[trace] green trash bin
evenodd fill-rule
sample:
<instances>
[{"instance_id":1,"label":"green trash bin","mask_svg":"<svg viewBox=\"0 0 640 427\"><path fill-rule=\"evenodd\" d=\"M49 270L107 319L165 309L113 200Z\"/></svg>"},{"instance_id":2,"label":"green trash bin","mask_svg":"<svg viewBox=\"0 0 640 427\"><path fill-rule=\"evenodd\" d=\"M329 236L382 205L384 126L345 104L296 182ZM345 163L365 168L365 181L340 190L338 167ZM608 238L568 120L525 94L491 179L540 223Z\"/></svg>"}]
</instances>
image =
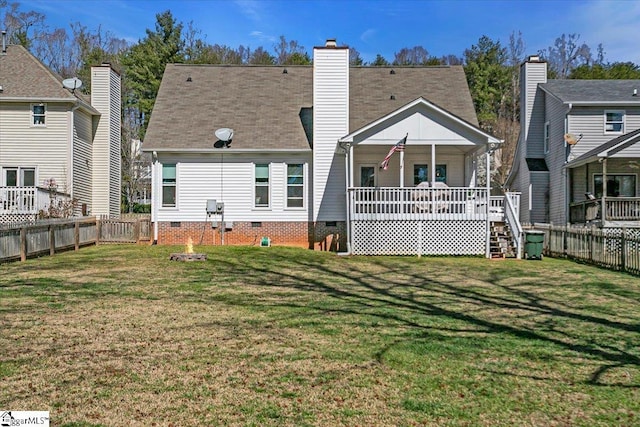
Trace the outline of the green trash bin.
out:
<instances>
[{"instance_id":1,"label":"green trash bin","mask_svg":"<svg viewBox=\"0 0 640 427\"><path fill-rule=\"evenodd\" d=\"M525 230L525 259L536 259L541 260L543 256L542 254L544 238L544 232L535 230Z\"/></svg>"}]
</instances>

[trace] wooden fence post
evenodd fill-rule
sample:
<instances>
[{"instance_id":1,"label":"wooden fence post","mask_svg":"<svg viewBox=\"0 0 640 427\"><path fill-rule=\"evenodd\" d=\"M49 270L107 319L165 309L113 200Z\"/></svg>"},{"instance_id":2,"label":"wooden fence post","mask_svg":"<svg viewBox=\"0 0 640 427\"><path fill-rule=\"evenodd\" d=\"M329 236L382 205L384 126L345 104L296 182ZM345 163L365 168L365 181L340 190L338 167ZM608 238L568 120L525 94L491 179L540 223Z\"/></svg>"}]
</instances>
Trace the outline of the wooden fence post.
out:
<instances>
[{"instance_id":1,"label":"wooden fence post","mask_svg":"<svg viewBox=\"0 0 640 427\"><path fill-rule=\"evenodd\" d=\"M80 225L79 227L79 222L80 221L76 220L74 226L74 250L77 251L79 250L79 243L80 238L79 235L80 235L79 231Z\"/></svg>"},{"instance_id":2,"label":"wooden fence post","mask_svg":"<svg viewBox=\"0 0 640 427\"><path fill-rule=\"evenodd\" d=\"M26 261L27 257L27 234L26 227L24 226L20 228L20 259L22 262Z\"/></svg>"},{"instance_id":3,"label":"wooden fence post","mask_svg":"<svg viewBox=\"0 0 640 427\"><path fill-rule=\"evenodd\" d=\"M98 218L96 216L96 245L98 245L100 240L101 231L102 225L102 221Z\"/></svg>"},{"instance_id":4,"label":"wooden fence post","mask_svg":"<svg viewBox=\"0 0 640 427\"><path fill-rule=\"evenodd\" d=\"M626 271L626 235L627 231L626 227L622 227L621 240L620 242L621 246L621 265L622 271Z\"/></svg>"},{"instance_id":5,"label":"wooden fence post","mask_svg":"<svg viewBox=\"0 0 640 427\"><path fill-rule=\"evenodd\" d=\"M49 246L50 248L49 255L52 256L55 254L55 227L53 224L49 225Z\"/></svg>"}]
</instances>

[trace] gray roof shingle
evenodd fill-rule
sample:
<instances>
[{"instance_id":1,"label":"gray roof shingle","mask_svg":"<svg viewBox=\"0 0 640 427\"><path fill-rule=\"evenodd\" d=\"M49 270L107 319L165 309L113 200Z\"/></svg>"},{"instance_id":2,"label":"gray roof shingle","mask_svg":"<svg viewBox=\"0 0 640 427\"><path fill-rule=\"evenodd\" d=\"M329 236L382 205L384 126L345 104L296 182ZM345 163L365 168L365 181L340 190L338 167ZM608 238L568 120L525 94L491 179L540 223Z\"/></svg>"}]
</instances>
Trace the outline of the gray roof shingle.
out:
<instances>
[{"instance_id":1,"label":"gray roof shingle","mask_svg":"<svg viewBox=\"0 0 640 427\"><path fill-rule=\"evenodd\" d=\"M150 121L144 144L145 150L162 149L208 149L213 147L215 130L224 126L235 130L232 149L281 149L285 150L310 149L310 118L313 100L313 66L253 66L169 64L166 68ZM478 123L462 66L445 67L350 67L350 132L358 129L412 101L421 96L474 125Z\"/></svg>"},{"instance_id":2,"label":"gray roof shingle","mask_svg":"<svg viewBox=\"0 0 640 427\"><path fill-rule=\"evenodd\" d=\"M78 98L62 86L62 78L46 67L21 45L8 45L6 54L0 54L0 85L3 89L0 95L0 101L4 98L59 99L68 99L73 102ZM78 97L87 102L78 92Z\"/></svg>"},{"instance_id":3,"label":"gray roof shingle","mask_svg":"<svg viewBox=\"0 0 640 427\"><path fill-rule=\"evenodd\" d=\"M564 80L551 80L539 86L544 90L552 94L565 103L592 103L595 105L612 102L619 103L640 104L640 95L633 97L633 89L640 90L640 80L578 80L566 79Z\"/></svg>"}]
</instances>

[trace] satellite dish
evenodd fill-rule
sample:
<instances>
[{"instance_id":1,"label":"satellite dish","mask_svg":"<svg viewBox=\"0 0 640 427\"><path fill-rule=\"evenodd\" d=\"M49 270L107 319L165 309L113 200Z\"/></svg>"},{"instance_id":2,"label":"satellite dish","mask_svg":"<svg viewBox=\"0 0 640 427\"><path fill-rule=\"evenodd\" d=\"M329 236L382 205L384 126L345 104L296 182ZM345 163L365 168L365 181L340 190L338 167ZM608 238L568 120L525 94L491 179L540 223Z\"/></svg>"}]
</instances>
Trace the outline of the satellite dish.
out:
<instances>
[{"instance_id":1,"label":"satellite dish","mask_svg":"<svg viewBox=\"0 0 640 427\"><path fill-rule=\"evenodd\" d=\"M227 128L222 128L215 131L215 134L218 139L225 142L231 141L233 137L233 129Z\"/></svg>"},{"instance_id":2,"label":"satellite dish","mask_svg":"<svg viewBox=\"0 0 640 427\"><path fill-rule=\"evenodd\" d=\"M578 143L582 138L582 134L581 134L577 137L574 135L570 133L566 133L564 136L564 141L569 145L574 145Z\"/></svg>"},{"instance_id":3,"label":"satellite dish","mask_svg":"<svg viewBox=\"0 0 640 427\"><path fill-rule=\"evenodd\" d=\"M215 131L215 135L219 140L224 142L228 145L231 141L233 137L234 132L233 129L227 128L220 128Z\"/></svg>"},{"instance_id":4,"label":"satellite dish","mask_svg":"<svg viewBox=\"0 0 640 427\"><path fill-rule=\"evenodd\" d=\"M79 78L75 77L72 78L64 79L62 83L64 87L72 91L72 92L82 87L82 82Z\"/></svg>"}]
</instances>

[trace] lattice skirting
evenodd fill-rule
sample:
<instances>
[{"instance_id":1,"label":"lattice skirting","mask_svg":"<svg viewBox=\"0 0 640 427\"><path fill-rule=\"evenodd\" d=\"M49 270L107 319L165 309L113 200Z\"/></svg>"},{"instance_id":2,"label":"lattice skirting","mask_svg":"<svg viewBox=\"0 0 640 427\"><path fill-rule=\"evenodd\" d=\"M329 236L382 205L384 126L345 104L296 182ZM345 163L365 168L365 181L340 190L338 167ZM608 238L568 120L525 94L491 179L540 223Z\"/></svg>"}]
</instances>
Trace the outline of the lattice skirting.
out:
<instances>
[{"instance_id":1,"label":"lattice skirting","mask_svg":"<svg viewBox=\"0 0 640 427\"><path fill-rule=\"evenodd\" d=\"M351 248L352 253L358 255L484 255L486 246L486 221L352 221L351 226L352 243Z\"/></svg>"},{"instance_id":2,"label":"lattice skirting","mask_svg":"<svg viewBox=\"0 0 640 427\"><path fill-rule=\"evenodd\" d=\"M20 223L35 220L37 216L34 214L19 214L10 213L6 214L0 215L0 223L4 224L15 223Z\"/></svg>"}]
</instances>

